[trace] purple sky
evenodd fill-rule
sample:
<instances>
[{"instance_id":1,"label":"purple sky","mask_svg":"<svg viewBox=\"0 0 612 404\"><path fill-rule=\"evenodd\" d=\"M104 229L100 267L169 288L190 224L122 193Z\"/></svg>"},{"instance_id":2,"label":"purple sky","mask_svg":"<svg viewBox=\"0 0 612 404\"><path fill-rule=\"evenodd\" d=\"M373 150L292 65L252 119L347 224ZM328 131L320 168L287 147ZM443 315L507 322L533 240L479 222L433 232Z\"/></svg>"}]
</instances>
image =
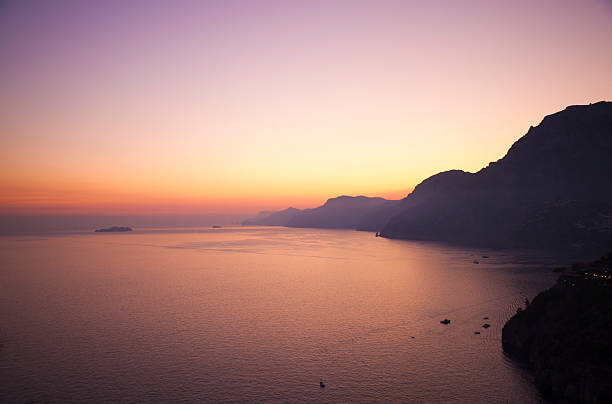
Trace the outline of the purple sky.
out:
<instances>
[{"instance_id":1,"label":"purple sky","mask_svg":"<svg viewBox=\"0 0 612 404\"><path fill-rule=\"evenodd\" d=\"M582 1L299 1L171 1L17 1L0 3L0 107L3 112L0 122L0 211L50 211L115 212L119 211L224 212L313 205L338 194L362 194L401 197L430 174L454 168L473 171L502 156L511 144L546 115L571 105L612 99L612 2L586 0Z\"/></svg>"}]
</instances>

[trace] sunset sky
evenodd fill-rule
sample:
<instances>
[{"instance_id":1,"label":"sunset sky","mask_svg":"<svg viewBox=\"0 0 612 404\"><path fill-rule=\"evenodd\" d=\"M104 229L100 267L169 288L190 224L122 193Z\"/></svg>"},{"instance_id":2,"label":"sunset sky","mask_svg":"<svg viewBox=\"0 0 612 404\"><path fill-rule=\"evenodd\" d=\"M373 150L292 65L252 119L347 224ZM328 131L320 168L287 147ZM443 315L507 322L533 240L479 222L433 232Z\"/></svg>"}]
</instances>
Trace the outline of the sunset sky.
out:
<instances>
[{"instance_id":1,"label":"sunset sky","mask_svg":"<svg viewBox=\"0 0 612 404\"><path fill-rule=\"evenodd\" d=\"M0 5L0 213L223 213L317 206L330 197L346 194L401 198L422 180L437 172L455 168L474 171L502 157L515 140L544 117L570 105L612 100L612 0L489 1L227 1L2 1Z\"/></svg>"}]
</instances>

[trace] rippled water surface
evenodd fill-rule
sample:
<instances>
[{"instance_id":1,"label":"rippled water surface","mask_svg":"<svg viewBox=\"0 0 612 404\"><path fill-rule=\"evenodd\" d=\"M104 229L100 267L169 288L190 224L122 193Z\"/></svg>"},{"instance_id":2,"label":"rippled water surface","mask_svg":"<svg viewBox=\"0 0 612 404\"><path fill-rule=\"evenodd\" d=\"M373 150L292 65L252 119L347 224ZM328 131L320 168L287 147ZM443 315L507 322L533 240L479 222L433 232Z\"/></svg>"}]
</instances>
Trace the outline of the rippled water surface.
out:
<instances>
[{"instance_id":1,"label":"rippled water surface","mask_svg":"<svg viewBox=\"0 0 612 404\"><path fill-rule=\"evenodd\" d=\"M29 237L0 237L0 401L17 402L267 402L538 402L540 397L532 384L530 373L507 359L501 351L501 326L524 301L555 282L545 258L531 254L465 249L436 244L389 240L354 231L254 227L212 229L139 230L129 233L78 233ZM439 324L446 317L452 320L450 325ZM324 389L319 388L320 377L327 383Z\"/></svg>"}]
</instances>

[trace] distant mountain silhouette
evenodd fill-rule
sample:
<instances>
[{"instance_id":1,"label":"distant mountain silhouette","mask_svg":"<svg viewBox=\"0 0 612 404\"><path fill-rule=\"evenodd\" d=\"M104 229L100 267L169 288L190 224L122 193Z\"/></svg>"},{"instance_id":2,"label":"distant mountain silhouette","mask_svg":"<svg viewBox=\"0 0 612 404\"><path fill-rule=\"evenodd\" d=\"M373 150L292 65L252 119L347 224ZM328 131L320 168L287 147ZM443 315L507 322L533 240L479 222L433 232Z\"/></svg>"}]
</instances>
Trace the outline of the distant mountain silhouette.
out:
<instances>
[{"instance_id":1,"label":"distant mountain silhouette","mask_svg":"<svg viewBox=\"0 0 612 404\"><path fill-rule=\"evenodd\" d=\"M423 181L402 201L393 201L377 198L343 196L330 199L319 208L300 210L291 208L278 212L263 212L244 224L278 225L296 227L349 228L381 232L382 236L390 238L442 241L476 246L515 248L570 249L590 249L595 253L609 248L612 243L612 130L612 102L602 101L591 105L571 106L562 111L545 117L538 126L533 127L510 148L506 156L475 173L453 170L436 174Z\"/></svg>"},{"instance_id":2,"label":"distant mountain silhouette","mask_svg":"<svg viewBox=\"0 0 612 404\"><path fill-rule=\"evenodd\" d=\"M289 221L288 226L293 227L337 228L344 228L355 229L361 227L372 213L381 209L388 209L398 202L376 197L374 198L362 196L342 196L334 198L328 199L324 205L313 209L305 209L295 216Z\"/></svg>"},{"instance_id":3,"label":"distant mountain silhouette","mask_svg":"<svg viewBox=\"0 0 612 404\"><path fill-rule=\"evenodd\" d=\"M291 207L284 210L275 212L267 211L263 211L253 218L245 220L242 225L256 225L279 226L287 226L292 218L302 211L301 210Z\"/></svg>"},{"instance_id":4,"label":"distant mountain silhouette","mask_svg":"<svg viewBox=\"0 0 612 404\"><path fill-rule=\"evenodd\" d=\"M275 212L260 212L256 217L244 221L243 225L261 225L318 228L341 228L369 230L379 230L393 211L392 206L398 205L399 201L393 201L380 198L373 198L362 196L341 196L328 199L325 204L316 208L302 210L291 208Z\"/></svg>"},{"instance_id":5,"label":"distant mountain silhouette","mask_svg":"<svg viewBox=\"0 0 612 404\"><path fill-rule=\"evenodd\" d=\"M469 173L457 170L440 173L425 180L400 202L400 213L391 217L381 232L384 237L408 239L435 240L494 247L559 248L583 247L604 248L612 243L612 116L612 102L600 102L595 104L569 107L562 111L546 117L537 127L533 127L511 147L505 157L476 173Z\"/></svg>"}]
</instances>

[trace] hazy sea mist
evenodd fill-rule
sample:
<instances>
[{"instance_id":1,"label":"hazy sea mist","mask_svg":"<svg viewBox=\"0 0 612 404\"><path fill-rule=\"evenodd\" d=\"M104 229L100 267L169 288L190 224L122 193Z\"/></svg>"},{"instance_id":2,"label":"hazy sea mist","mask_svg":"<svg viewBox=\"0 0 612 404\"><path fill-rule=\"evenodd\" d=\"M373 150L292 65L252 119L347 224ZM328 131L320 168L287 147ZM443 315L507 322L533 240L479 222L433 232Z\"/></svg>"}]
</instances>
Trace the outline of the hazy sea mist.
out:
<instances>
[{"instance_id":1,"label":"hazy sea mist","mask_svg":"<svg viewBox=\"0 0 612 404\"><path fill-rule=\"evenodd\" d=\"M0 235L31 234L79 232L93 231L98 228L117 225L141 228L153 228L196 227L218 225L238 225L245 219L251 215L247 214L152 214L148 215L140 214L136 215L120 214L113 215L109 214L102 215L86 214L71 215L51 214L2 214L0 218Z\"/></svg>"}]
</instances>

